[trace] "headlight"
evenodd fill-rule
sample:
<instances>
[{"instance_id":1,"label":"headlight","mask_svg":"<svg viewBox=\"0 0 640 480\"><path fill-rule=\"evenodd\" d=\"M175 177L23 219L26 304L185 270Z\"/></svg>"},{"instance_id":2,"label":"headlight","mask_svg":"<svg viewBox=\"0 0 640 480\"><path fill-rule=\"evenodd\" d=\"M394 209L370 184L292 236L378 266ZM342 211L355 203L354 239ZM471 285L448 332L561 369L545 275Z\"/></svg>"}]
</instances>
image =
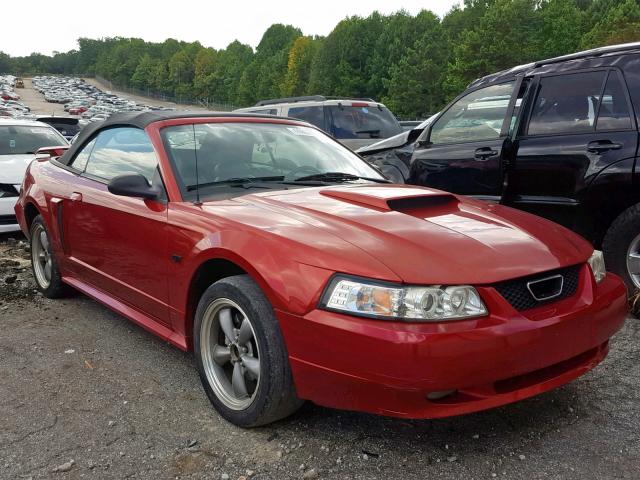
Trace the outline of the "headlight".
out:
<instances>
[{"instance_id":1,"label":"headlight","mask_svg":"<svg viewBox=\"0 0 640 480\"><path fill-rule=\"evenodd\" d=\"M363 316L396 320L432 322L460 319L483 316L488 312L477 291L472 286L405 286L363 279L346 277L338 275L332 279L326 289L321 301L321 308Z\"/></svg>"},{"instance_id":2,"label":"headlight","mask_svg":"<svg viewBox=\"0 0 640 480\"><path fill-rule=\"evenodd\" d=\"M596 250L595 249L588 261L594 276L596 282L598 283L602 281L606 275L606 271L604 259L602 251Z\"/></svg>"}]
</instances>

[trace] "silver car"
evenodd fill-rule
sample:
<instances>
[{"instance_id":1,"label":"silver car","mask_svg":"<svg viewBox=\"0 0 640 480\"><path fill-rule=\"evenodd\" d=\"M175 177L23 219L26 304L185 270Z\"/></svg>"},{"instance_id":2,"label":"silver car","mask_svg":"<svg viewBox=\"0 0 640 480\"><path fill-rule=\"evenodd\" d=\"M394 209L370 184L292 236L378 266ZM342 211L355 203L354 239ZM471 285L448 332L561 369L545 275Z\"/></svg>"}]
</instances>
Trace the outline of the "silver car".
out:
<instances>
[{"instance_id":1,"label":"silver car","mask_svg":"<svg viewBox=\"0 0 640 480\"><path fill-rule=\"evenodd\" d=\"M402 128L396 118L383 104L370 99L339 98L314 95L315 96L293 97L260 101L255 106L236 110L242 112L296 118L312 124L328 133L344 145L353 150L366 146L396 135L402 132Z\"/></svg>"}]
</instances>

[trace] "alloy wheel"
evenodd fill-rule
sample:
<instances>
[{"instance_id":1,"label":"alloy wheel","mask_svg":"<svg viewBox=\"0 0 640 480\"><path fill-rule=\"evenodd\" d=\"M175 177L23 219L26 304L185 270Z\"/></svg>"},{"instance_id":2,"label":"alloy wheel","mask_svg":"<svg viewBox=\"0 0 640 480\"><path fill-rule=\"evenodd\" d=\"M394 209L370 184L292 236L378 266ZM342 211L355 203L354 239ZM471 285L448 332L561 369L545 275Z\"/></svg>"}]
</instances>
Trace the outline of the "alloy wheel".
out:
<instances>
[{"instance_id":1,"label":"alloy wheel","mask_svg":"<svg viewBox=\"0 0 640 480\"><path fill-rule=\"evenodd\" d=\"M208 381L219 400L227 407L234 410L243 410L250 406L256 395L260 380L260 353L253 326L250 319L238 304L226 298L219 298L210 304L204 314L201 329L201 354L204 370Z\"/></svg>"},{"instance_id":2,"label":"alloy wheel","mask_svg":"<svg viewBox=\"0 0 640 480\"><path fill-rule=\"evenodd\" d=\"M51 282L53 261L50 242L46 231L42 225L37 225L34 229L32 235L31 253L33 266L36 280L41 288L46 290L49 286Z\"/></svg>"},{"instance_id":3,"label":"alloy wheel","mask_svg":"<svg viewBox=\"0 0 640 480\"><path fill-rule=\"evenodd\" d=\"M627 254L627 269L631 279L634 284L637 288L640 288L640 234L634 238L629 247Z\"/></svg>"}]
</instances>

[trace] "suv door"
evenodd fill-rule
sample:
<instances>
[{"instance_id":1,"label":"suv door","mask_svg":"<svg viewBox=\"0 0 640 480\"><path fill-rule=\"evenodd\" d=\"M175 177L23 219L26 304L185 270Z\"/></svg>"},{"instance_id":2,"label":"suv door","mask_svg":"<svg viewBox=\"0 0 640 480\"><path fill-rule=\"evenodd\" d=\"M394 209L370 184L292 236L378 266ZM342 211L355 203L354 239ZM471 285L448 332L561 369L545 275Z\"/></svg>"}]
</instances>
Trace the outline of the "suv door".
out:
<instances>
[{"instance_id":1,"label":"suv door","mask_svg":"<svg viewBox=\"0 0 640 480\"><path fill-rule=\"evenodd\" d=\"M508 154L509 133L512 125L512 113L515 107L522 79L518 78L510 81L473 90L465 94L451 104L420 137L412 159L408 183L433 187L461 194L473 195L484 199L499 200L501 195L503 176L502 166L503 156Z\"/></svg>"},{"instance_id":2,"label":"suv door","mask_svg":"<svg viewBox=\"0 0 640 480\"><path fill-rule=\"evenodd\" d=\"M510 169L508 186L503 203L543 216L566 226L594 241L592 229L596 225L598 212L589 210L585 195L591 182L602 170L619 161L634 158L637 145L637 134L632 117L628 93L621 73L616 69L603 69L537 76L534 80L534 94L526 114L528 121L523 121L521 130L514 143L517 153Z\"/></svg>"},{"instance_id":3,"label":"suv door","mask_svg":"<svg viewBox=\"0 0 640 480\"><path fill-rule=\"evenodd\" d=\"M96 138L88 142L75 157L69 167L80 173L64 209L65 245L73 269L84 282L117 298L126 304L139 310L163 323L168 324L168 296L167 273L168 265L167 242L167 206L165 201L154 201L114 195L108 191L108 182L114 177L127 173L141 173L152 184L157 184L164 190L158 168L158 162L151 142L144 130L128 127L119 127L101 131Z\"/></svg>"}]
</instances>

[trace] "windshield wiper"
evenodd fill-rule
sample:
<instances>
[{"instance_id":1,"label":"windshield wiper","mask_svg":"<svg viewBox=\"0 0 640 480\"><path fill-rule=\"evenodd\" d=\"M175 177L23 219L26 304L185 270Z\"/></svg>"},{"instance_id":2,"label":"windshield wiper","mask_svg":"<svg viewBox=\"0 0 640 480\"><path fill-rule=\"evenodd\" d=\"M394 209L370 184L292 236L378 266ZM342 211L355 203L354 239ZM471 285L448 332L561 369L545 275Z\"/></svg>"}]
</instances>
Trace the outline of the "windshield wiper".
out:
<instances>
[{"instance_id":1,"label":"windshield wiper","mask_svg":"<svg viewBox=\"0 0 640 480\"><path fill-rule=\"evenodd\" d=\"M325 172L323 173L313 174L295 179L294 182L303 182L309 180L315 180L331 182L336 182L354 180L365 180L374 182L379 183L391 183L390 181L385 179L360 176L348 173L342 172Z\"/></svg>"},{"instance_id":2,"label":"windshield wiper","mask_svg":"<svg viewBox=\"0 0 640 480\"><path fill-rule=\"evenodd\" d=\"M189 184L186 188L187 191L194 191L201 187L205 187L219 185L239 185L246 184L263 181L280 181L284 180L284 176L266 176L264 177L236 177L223 180L190 185Z\"/></svg>"}]
</instances>

